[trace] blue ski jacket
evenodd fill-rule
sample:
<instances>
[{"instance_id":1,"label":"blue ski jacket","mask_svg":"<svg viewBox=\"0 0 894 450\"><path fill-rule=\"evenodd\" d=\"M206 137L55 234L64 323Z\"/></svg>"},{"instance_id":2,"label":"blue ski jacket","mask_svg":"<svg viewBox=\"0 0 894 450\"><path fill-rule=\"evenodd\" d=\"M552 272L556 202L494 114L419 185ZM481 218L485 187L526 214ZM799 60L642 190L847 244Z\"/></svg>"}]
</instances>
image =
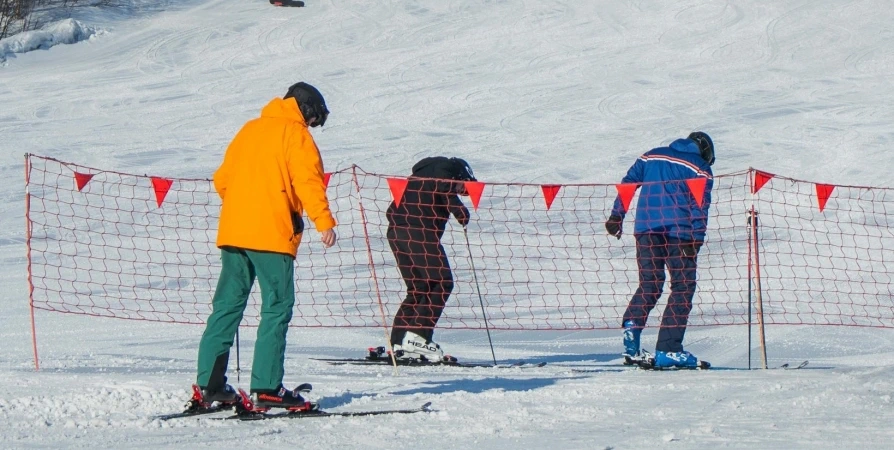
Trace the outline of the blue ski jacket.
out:
<instances>
[{"instance_id":1,"label":"blue ski jacket","mask_svg":"<svg viewBox=\"0 0 894 450\"><path fill-rule=\"evenodd\" d=\"M713 175L710 165L702 159L698 146L692 139L677 139L667 147L659 147L646 152L632 165L621 183L635 183L639 185L640 193L636 208L634 234L655 233L663 233L682 240L704 241L713 185ZM704 176L706 180L702 207L698 206L685 180ZM624 218L626 214L619 196L614 203L611 215Z\"/></svg>"}]
</instances>

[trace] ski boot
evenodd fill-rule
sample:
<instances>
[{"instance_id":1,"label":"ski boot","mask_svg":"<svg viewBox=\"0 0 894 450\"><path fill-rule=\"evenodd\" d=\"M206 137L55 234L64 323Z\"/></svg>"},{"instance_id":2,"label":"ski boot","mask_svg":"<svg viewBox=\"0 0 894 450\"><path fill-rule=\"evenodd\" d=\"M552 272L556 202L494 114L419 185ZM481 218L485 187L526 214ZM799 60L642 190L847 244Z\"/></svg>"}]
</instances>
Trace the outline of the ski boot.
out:
<instances>
[{"instance_id":1,"label":"ski boot","mask_svg":"<svg viewBox=\"0 0 894 450\"><path fill-rule=\"evenodd\" d=\"M640 338L642 331L642 327L638 326L634 321L628 321L624 323L623 342L625 350L622 354L624 358L624 365L634 365L643 359L643 355L640 350Z\"/></svg>"},{"instance_id":2,"label":"ski boot","mask_svg":"<svg viewBox=\"0 0 894 450\"><path fill-rule=\"evenodd\" d=\"M247 402L243 401L243 405L248 413L263 413L272 408L283 408L290 412L307 412L317 410L318 406L317 404L306 400L301 396L301 392L307 393L313 388L309 383L305 383L292 390L287 390L281 384L278 389L268 390L252 390ZM244 391L240 390L245 398Z\"/></svg>"},{"instance_id":3,"label":"ski boot","mask_svg":"<svg viewBox=\"0 0 894 450\"><path fill-rule=\"evenodd\" d=\"M394 345L395 356L399 359L414 359L422 362L437 363L446 361L444 353L439 344L424 338L415 333L407 331L400 345Z\"/></svg>"},{"instance_id":4,"label":"ski boot","mask_svg":"<svg viewBox=\"0 0 894 450\"><path fill-rule=\"evenodd\" d=\"M239 394L229 385L225 385L224 389L220 390L209 390L194 384L192 386L193 394L190 400L188 400L184 408L183 414L204 414L227 409L238 406L241 402Z\"/></svg>"},{"instance_id":5,"label":"ski boot","mask_svg":"<svg viewBox=\"0 0 894 450\"><path fill-rule=\"evenodd\" d=\"M710 364L706 361L702 361L687 351L684 350L679 352L671 352L657 351L654 360L654 367L659 369L668 368L699 369L705 369L710 368Z\"/></svg>"},{"instance_id":6,"label":"ski boot","mask_svg":"<svg viewBox=\"0 0 894 450\"><path fill-rule=\"evenodd\" d=\"M233 387L228 384L222 389L218 390L210 390L207 388L200 388L203 401L210 403L217 402L228 404L232 404L239 401L239 395Z\"/></svg>"}]
</instances>

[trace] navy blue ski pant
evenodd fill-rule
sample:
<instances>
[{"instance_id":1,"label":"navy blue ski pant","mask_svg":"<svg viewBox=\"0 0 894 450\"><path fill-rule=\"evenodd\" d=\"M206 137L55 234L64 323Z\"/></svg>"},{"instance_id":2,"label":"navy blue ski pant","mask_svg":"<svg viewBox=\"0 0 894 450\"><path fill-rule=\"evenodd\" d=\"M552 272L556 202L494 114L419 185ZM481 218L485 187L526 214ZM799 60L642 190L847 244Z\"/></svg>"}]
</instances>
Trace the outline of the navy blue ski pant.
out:
<instances>
[{"instance_id":1,"label":"navy blue ski pant","mask_svg":"<svg viewBox=\"0 0 894 450\"><path fill-rule=\"evenodd\" d=\"M691 241L685 241L662 234L641 234L635 236L636 244L636 253L639 275L639 285L623 316L623 323L633 320L639 327L645 327L649 314L656 305L662 294L667 272L670 276L671 291L662 319L656 347L656 351L677 352L684 350L682 344L696 286L697 256L684 256L683 246L691 245Z\"/></svg>"},{"instance_id":2,"label":"navy blue ski pant","mask_svg":"<svg viewBox=\"0 0 894 450\"><path fill-rule=\"evenodd\" d=\"M437 232L415 228L390 226L387 231L388 242L395 256L399 270L407 287L407 294L395 316L392 329L391 340L393 344L400 344L407 331L411 331L428 340L432 340L434 329L441 315L454 286L452 272L444 249L440 242L440 237Z\"/></svg>"}]
</instances>

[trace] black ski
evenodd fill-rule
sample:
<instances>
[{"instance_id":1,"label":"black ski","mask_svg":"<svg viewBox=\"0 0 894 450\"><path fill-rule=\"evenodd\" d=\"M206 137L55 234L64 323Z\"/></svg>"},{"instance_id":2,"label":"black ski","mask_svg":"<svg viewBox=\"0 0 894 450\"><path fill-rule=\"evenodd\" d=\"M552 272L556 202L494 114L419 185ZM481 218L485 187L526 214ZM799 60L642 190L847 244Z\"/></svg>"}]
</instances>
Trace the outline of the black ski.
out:
<instances>
[{"instance_id":1,"label":"black ski","mask_svg":"<svg viewBox=\"0 0 894 450\"><path fill-rule=\"evenodd\" d=\"M759 368L725 368L715 367L715 369L730 370L793 370L797 370L805 368L809 364L809 360L805 360L795 366L791 366L789 363L785 363L778 366L772 367L768 367L767 369Z\"/></svg>"},{"instance_id":2,"label":"black ski","mask_svg":"<svg viewBox=\"0 0 894 450\"><path fill-rule=\"evenodd\" d=\"M212 414L224 411L231 411L238 407L241 403L237 402L233 403L211 403L204 401L201 390L197 385L192 385L193 396L186 404L184 411L177 413L173 413L157 415L152 417L153 420L160 420L164 421L174 419Z\"/></svg>"},{"instance_id":3,"label":"black ski","mask_svg":"<svg viewBox=\"0 0 894 450\"><path fill-rule=\"evenodd\" d=\"M645 357L632 357L623 353L620 366L616 363L578 364L560 364L560 366L571 368L571 371L575 373L591 373L614 372L621 372L630 369L639 368L642 361Z\"/></svg>"},{"instance_id":4,"label":"black ski","mask_svg":"<svg viewBox=\"0 0 894 450\"><path fill-rule=\"evenodd\" d=\"M270 4L275 6L286 7L304 7L305 5L304 1L296 0L270 0Z\"/></svg>"},{"instance_id":5,"label":"black ski","mask_svg":"<svg viewBox=\"0 0 894 450\"><path fill-rule=\"evenodd\" d=\"M624 372L630 369L615 366L611 366L605 365L601 367L581 368L570 368L571 372L576 373L596 373L619 372Z\"/></svg>"},{"instance_id":6,"label":"black ski","mask_svg":"<svg viewBox=\"0 0 894 450\"><path fill-rule=\"evenodd\" d=\"M808 365L809 361L807 360L803 360L799 365L792 367L787 363L783 364L776 369L792 370L795 370L804 368Z\"/></svg>"},{"instance_id":7,"label":"black ski","mask_svg":"<svg viewBox=\"0 0 894 450\"><path fill-rule=\"evenodd\" d=\"M448 367L471 368L528 368L543 367L548 363L544 362L533 363L523 362L517 362L508 364L478 363L472 363L453 361L428 361L399 359L396 361L398 366L421 367ZM391 359L373 360L354 358L311 358L314 360L325 362L331 365L356 365L371 366L392 365Z\"/></svg>"},{"instance_id":8,"label":"black ski","mask_svg":"<svg viewBox=\"0 0 894 450\"><path fill-rule=\"evenodd\" d=\"M311 358L311 359L324 362L333 365L391 365L395 363L400 366L447 366L452 367L475 368L481 367L486 368L519 368L542 367L546 365L546 362L533 363L521 361L507 364L479 363L461 362L456 358L452 356L445 356L441 361L431 361L423 359L407 358L397 358L394 362L384 346L379 347L372 347L368 349L368 355L364 358Z\"/></svg>"},{"instance_id":9,"label":"black ski","mask_svg":"<svg viewBox=\"0 0 894 450\"><path fill-rule=\"evenodd\" d=\"M153 420L159 420L164 421L173 419L191 417L212 414L224 411L233 411L233 405L214 405L209 407L201 408L188 409L182 412L158 415L152 417Z\"/></svg>"},{"instance_id":10,"label":"black ski","mask_svg":"<svg viewBox=\"0 0 894 450\"><path fill-rule=\"evenodd\" d=\"M218 418L214 418L221 420L232 420L251 421L277 419L296 419L313 418L336 417L358 417L399 414L410 414L422 412L433 412L430 408L432 402L428 402L419 407L414 408L376 410L371 410L347 412L333 412L316 409L306 411L274 413L260 412L242 412L228 417Z\"/></svg>"},{"instance_id":11,"label":"black ski","mask_svg":"<svg viewBox=\"0 0 894 450\"><path fill-rule=\"evenodd\" d=\"M617 372L625 370L625 368L638 368L650 370L661 370L665 371L676 370L704 370L708 369L715 370L761 370L756 369L725 367L720 367L712 365L705 361L700 361L700 366L696 367L683 368L679 367L668 367L666 368L654 366L654 360L648 355L642 358L632 358L624 354L624 359L620 366L608 364L574 365L565 365L559 364L560 367L570 367L572 372L581 373ZM796 370L805 368L810 362L805 360L795 366L785 363L779 366L769 367L768 370Z\"/></svg>"}]
</instances>

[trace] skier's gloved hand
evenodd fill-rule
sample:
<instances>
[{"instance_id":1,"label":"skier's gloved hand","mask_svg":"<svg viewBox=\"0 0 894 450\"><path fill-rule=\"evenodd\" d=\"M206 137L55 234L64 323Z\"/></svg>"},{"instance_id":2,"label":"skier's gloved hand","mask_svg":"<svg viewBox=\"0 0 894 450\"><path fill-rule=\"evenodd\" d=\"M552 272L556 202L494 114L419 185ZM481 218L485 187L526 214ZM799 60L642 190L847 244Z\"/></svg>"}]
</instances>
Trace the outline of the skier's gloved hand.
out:
<instances>
[{"instance_id":1,"label":"skier's gloved hand","mask_svg":"<svg viewBox=\"0 0 894 450\"><path fill-rule=\"evenodd\" d=\"M622 217L615 215L611 215L605 224L606 229L609 234L616 237L618 239L620 239L623 231L622 227L623 219Z\"/></svg>"},{"instance_id":2,"label":"skier's gloved hand","mask_svg":"<svg viewBox=\"0 0 894 450\"><path fill-rule=\"evenodd\" d=\"M694 241L681 244L681 251L683 256L692 258L696 257L703 243L702 241Z\"/></svg>"},{"instance_id":3,"label":"skier's gloved hand","mask_svg":"<svg viewBox=\"0 0 894 450\"><path fill-rule=\"evenodd\" d=\"M463 207L459 212L459 214L455 214L456 219L463 227L467 226L470 220L470 214L467 208Z\"/></svg>"}]
</instances>

